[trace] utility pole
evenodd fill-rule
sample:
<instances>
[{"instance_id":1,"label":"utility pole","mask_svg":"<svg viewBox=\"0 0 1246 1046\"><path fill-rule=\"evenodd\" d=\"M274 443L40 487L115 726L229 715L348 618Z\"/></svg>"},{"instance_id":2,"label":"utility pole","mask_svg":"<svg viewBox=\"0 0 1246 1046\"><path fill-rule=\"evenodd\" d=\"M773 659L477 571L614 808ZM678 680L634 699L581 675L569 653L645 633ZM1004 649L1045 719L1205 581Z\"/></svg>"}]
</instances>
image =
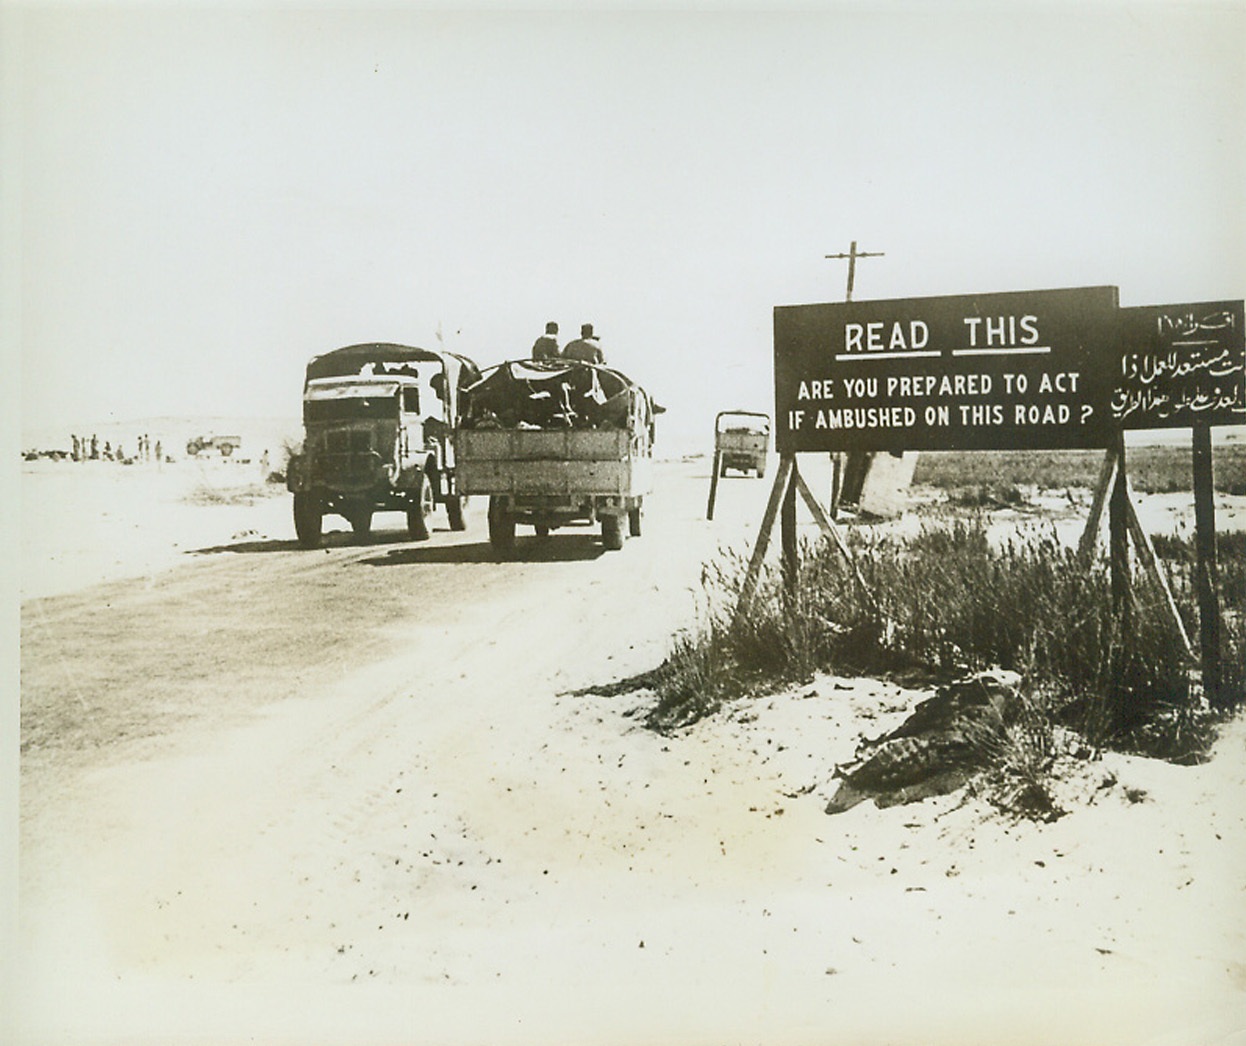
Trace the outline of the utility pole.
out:
<instances>
[{"instance_id":1,"label":"utility pole","mask_svg":"<svg viewBox=\"0 0 1246 1046\"><path fill-rule=\"evenodd\" d=\"M852 241L849 253L827 254L825 258L833 260L847 259L849 263L847 276L846 301L852 301L855 278L855 267L857 258L884 256L885 252L857 252L857 241Z\"/></svg>"},{"instance_id":2,"label":"utility pole","mask_svg":"<svg viewBox=\"0 0 1246 1046\"><path fill-rule=\"evenodd\" d=\"M853 300L856 260L865 257L881 257L886 252L858 252L857 241L852 241L849 253L827 254L825 258L831 260L848 260L846 295L845 300L849 302ZM831 457L832 471L830 506L830 517L833 521L837 518L845 467L842 455L833 453ZM849 454L849 467L863 475L871 456L859 454Z\"/></svg>"}]
</instances>

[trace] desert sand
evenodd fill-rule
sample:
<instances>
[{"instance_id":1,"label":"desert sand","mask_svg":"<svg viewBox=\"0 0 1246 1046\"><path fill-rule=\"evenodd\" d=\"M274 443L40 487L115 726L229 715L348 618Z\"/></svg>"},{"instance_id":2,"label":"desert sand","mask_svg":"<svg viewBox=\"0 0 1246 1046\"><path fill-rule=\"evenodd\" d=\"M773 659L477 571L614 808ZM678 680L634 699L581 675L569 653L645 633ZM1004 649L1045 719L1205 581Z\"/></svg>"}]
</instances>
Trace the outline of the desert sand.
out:
<instances>
[{"instance_id":1,"label":"desert sand","mask_svg":"<svg viewBox=\"0 0 1246 1046\"><path fill-rule=\"evenodd\" d=\"M1105 753L1063 784L1067 815L1050 824L1021 823L962 793L881 810L869 802L828 817L834 767L929 695L888 682L823 676L790 691L739 702L712 719L665 737L642 726L647 691L609 697L609 684L656 665L702 604L701 563L719 547L749 549L770 481L724 480L713 523L704 520L708 460L662 462L641 538L605 555L587 530L558 531L545 545L522 534L516 562L493 562L479 506L462 535L449 532L441 515L429 543L409 543L395 514L358 544L341 521L319 552L295 549L287 496L238 463L131 466L34 462L23 470L21 852L18 1004L5 1039L20 1043L793 1043L1189 1044L1246 1042L1246 729L1232 724L1209 763L1188 768ZM1187 512L1180 498L1145 500L1143 517L1158 530ZM1076 537L1077 506L1067 506L1059 525ZM1241 499L1221 499L1220 514L1242 513Z\"/></svg>"}]
</instances>

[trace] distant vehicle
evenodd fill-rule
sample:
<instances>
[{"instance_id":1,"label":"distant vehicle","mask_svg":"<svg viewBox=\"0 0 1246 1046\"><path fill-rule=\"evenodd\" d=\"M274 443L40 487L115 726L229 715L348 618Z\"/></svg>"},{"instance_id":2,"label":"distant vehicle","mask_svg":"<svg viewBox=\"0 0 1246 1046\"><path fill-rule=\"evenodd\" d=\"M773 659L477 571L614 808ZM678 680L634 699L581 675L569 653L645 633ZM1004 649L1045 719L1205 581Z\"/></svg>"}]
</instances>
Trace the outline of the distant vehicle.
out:
<instances>
[{"instance_id":1,"label":"distant vehicle","mask_svg":"<svg viewBox=\"0 0 1246 1046\"><path fill-rule=\"evenodd\" d=\"M538 536L572 523L600 523L603 546L616 551L628 535L641 535L643 498L651 490L655 408L646 391L619 372L599 365L563 359L510 361L486 371L481 381L465 391L462 419L455 438L460 490L489 496L489 536L494 551L503 556L514 547L517 524L533 525Z\"/></svg>"},{"instance_id":2,"label":"distant vehicle","mask_svg":"<svg viewBox=\"0 0 1246 1046\"><path fill-rule=\"evenodd\" d=\"M445 506L451 530L463 530L465 501L457 486L452 432L458 420L460 390L480 378L480 370L472 360L458 354L387 343L365 343L342 348L315 357L307 364L303 395L304 442L301 452L290 457L286 485L292 493L295 529L300 545L310 548L321 545L323 516L331 513L345 517L356 535L368 535L376 511L405 511L411 538L424 541L429 535L429 518L438 503Z\"/></svg>"},{"instance_id":3,"label":"distant vehicle","mask_svg":"<svg viewBox=\"0 0 1246 1046\"><path fill-rule=\"evenodd\" d=\"M188 456L195 457L205 453L216 452L222 457L228 458L241 447L241 437L236 435L193 436L187 443L186 452Z\"/></svg>"},{"instance_id":4,"label":"distant vehicle","mask_svg":"<svg viewBox=\"0 0 1246 1046\"><path fill-rule=\"evenodd\" d=\"M719 475L725 476L729 467L744 472L755 471L758 478L764 477L769 449L770 433L770 417L764 413L736 410L719 412L715 420L715 453L716 469Z\"/></svg>"}]
</instances>

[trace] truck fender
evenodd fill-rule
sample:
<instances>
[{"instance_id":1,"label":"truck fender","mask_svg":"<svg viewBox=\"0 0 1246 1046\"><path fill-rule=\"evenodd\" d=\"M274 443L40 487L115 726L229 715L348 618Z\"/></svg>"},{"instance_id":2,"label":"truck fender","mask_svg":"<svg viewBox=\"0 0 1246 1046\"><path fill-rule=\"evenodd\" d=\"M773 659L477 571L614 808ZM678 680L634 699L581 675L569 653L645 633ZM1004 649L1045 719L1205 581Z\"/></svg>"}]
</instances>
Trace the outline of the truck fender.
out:
<instances>
[{"instance_id":1,"label":"truck fender","mask_svg":"<svg viewBox=\"0 0 1246 1046\"><path fill-rule=\"evenodd\" d=\"M300 492L308 489L308 470L306 456L300 453L290 455L286 471L286 487L291 492Z\"/></svg>"}]
</instances>

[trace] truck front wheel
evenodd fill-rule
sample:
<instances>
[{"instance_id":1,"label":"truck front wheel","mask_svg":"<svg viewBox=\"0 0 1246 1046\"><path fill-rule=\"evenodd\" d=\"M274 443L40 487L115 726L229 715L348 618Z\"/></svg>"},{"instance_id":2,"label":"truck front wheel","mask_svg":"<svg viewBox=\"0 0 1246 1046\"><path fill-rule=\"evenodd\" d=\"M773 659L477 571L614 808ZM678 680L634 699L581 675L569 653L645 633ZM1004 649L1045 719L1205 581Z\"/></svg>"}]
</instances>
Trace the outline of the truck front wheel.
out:
<instances>
[{"instance_id":1,"label":"truck front wheel","mask_svg":"<svg viewBox=\"0 0 1246 1046\"><path fill-rule=\"evenodd\" d=\"M446 502L447 517L451 531L462 531L466 529L465 512L466 496L452 495Z\"/></svg>"},{"instance_id":2,"label":"truck front wheel","mask_svg":"<svg viewBox=\"0 0 1246 1046\"><path fill-rule=\"evenodd\" d=\"M420 472L416 482L416 488L413 492L413 502L407 511L407 518L409 534L412 539L419 541L427 540L430 536L428 520L433 508L433 495L431 486L426 475Z\"/></svg>"},{"instance_id":3,"label":"truck front wheel","mask_svg":"<svg viewBox=\"0 0 1246 1046\"><path fill-rule=\"evenodd\" d=\"M516 523L514 517L507 512L505 499L495 495L490 498L488 513L488 527L491 546L498 555L507 553L514 548Z\"/></svg>"},{"instance_id":4,"label":"truck front wheel","mask_svg":"<svg viewBox=\"0 0 1246 1046\"><path fill-rule=\"evenodd\" d=\"M296 535L300 545L305 548L318 548L322 541L322 507L319 499L315 494L297 491L294 495L293 512Z\"/></svg>"},{"instance_id":5,"label":"truck front wheel","mask_svg":"<svg viewBox=\"0 0 1246 1046\"><path fill-rule=\"evenodd\" d=\"M622 515L613 515L602 516L602 539L604 547L608 550L620 550L623 546L625 538Z\"/></svg>"},{"instance_id":6,"label":"truck front wheel","mask_svg":"<svg viewBox=\"0 0 1246 1046\"><path fill-rule=\"evenodd\" d=\"M638 505L628 510L629 533L630 537L640 537L642 534L642 507Z\"/></svg>"}]
</instances>

